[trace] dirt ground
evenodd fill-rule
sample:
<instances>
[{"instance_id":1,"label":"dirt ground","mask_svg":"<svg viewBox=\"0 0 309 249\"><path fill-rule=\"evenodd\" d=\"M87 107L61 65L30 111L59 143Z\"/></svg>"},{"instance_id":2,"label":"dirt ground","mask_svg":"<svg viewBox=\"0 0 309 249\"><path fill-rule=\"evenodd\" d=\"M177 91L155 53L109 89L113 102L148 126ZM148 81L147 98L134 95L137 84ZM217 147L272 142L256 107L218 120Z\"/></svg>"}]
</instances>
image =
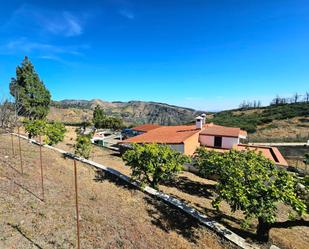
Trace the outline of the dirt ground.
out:
<instances>
[{"instance_id":1,"label":"dirt ground","mask_svg":"<svg viewBox=\"0 0 309 249\"><path fill-rule=\"evenodd\" d=\"M200 211L217 220L224 225L243 237L249 240L256 241L255 232L256 228L256 224L254 221L251 228L246 231L240 228L240 224L244 217L241 212L232 213L229 207L226 203L221 203L221 213L219 213L212 207L211 203L214 197L214 190L216 182L211 180L205 179L189 172L183 172L176 177L175 181L160 185L160 190L175 197L182 200ZM286 206L279 203L277 220L270 232L271 241L267 244L261 246L267 248L272 243L281 247L281 248L298 249L305 249L309 248L309 217L307 216L302 220L288 221L290 209ZM92 151L90 160L92 160L113 168L125 174L130 175L131 171L130 168L125 165L121 158L116 152L95 146ZM56 146L68 151L73 151L73 144L76 136L74 127L68 127L68 131L65 138L65 141Z\"/></svg>"},{"instance_id":2,"label":"dirt ground","mask_svg":"<svg viewBox=\"0 0 309 249\"><path fill-rule=\"evenodd\" d=\"M78 178L81 227L81 248L186 248L233 248L235 247L178 210L135 189L109 175L98 172L88 166L78 163ZM76 224L73 167L73 162L69 159L64 159L59 153L43 148L45 196L45 202L41 201L42 195L41 191L38 147L21 139L24 175L20 173L20 163L17 149L18 139L14 137L15 156L12 155L10 136L0 134L0 249L47 248L76 248ZM93 155L99 161L121 166L121 160L106 151L96 148ZM69 146L64 143L60 146Z\"/></svg>"}]
</instances>

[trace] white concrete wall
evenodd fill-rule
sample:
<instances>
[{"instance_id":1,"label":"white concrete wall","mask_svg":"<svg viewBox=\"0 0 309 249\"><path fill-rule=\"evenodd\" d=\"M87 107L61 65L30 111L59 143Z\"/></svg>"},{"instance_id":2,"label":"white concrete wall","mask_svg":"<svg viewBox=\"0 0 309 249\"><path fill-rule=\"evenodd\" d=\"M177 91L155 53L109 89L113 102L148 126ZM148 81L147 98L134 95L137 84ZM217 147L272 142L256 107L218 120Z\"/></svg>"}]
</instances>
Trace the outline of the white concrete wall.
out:
<instances>
[{"instance_id":1,"label":"white concrete wall","mask_svg":"<svg viewBox=\"0 0 309 249\"><path fill-rule=\"evenodd\" d=\"M214 145L214 136L202 135L199 136L199 141L201 145L202 146L206 146L213 147Z\"/></svg>"},{"instance_id":2,"label":"white concrete wall","mask_svg":"<svg viewBox=\"0 0 309 249\"><path fill-rule=\"evenodd\" d=\"M168 144L169 147L179 152L184 153L184 144Z\"/></svg>"},{"instance_id":3,"label":"white concrete wall","mask_svg":"<svg viewBox=\"0 0 309 249\"><path fill-rule=\"evenodd\" d=\"M224 148L231 149L235 144L239 144L239 138L231 137L222 137L222 148ZM199 140L201 144L201 146L205 146L214 147L214 136L206 135L200 135Z\"/></svg>"},{"instance_id":4,"label":"white concrete wall","mask_svg":"<svg viewBox=\"0 0 309 249\"><path fill-rule=\"evenodd\" d=\"M230 149L234 146L232 145L239 144L239 138L231 137L223 137L222 140L222 148L225 148Z\"/></svg>"}]
</instances>

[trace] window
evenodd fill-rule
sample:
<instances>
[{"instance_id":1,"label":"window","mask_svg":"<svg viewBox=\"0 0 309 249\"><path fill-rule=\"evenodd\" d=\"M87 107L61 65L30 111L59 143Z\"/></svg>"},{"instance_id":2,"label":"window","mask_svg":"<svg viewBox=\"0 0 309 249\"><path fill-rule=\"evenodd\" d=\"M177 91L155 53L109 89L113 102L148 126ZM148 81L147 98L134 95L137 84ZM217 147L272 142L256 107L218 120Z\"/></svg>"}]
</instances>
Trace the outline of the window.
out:
<instances>
[{"instance_id":1,"label":"window","mask_svg":"<svg viewBox=\"0 0 309 249\"><path fill-rule=\"evenodd\" d=\"M214 138L214 147L220 147L221 149L222 145L222 137L216 136Z\"/></svg>"}]
</instances>

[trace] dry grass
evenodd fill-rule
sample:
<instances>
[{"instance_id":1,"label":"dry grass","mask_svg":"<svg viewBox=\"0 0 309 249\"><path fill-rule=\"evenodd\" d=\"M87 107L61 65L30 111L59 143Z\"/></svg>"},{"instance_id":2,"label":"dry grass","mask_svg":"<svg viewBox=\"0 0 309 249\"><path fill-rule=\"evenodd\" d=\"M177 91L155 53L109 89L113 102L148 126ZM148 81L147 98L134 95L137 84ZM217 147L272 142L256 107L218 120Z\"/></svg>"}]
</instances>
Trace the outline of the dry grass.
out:
<instances>
[{"instance_id":1,"label":"dry grass","mask_svg":"<svg viewBox=\"0 0 309 249\"><path fill-rule=\"evenodd\" d=\"M271 141L275 142L281 140L288 141L289 139L292 141L306 142L306 138L309 138L309 117L297 117L292 119L282 120L275 120L269 124L258 126L257 131L254 133L249 135L250 140L255 141L253 140L260 141Z\"/></svg>"},{"instance_id":2,"label":"dry grass","mask_svg":"<svg viewBox=\"0 0 309 249\"><path fill-rule=\"evenodd\" d=\"M96 172L88 166L78 163L79 194L81 221L81 248L212 248L216 249L233 247L227 242L179 211L134 189L111 176ZM45 177L45 202L41 202L40 174L38 158L38 147L22 140L22 153L24 160L24 175L20 174L19 161L18 156L11 156L10 139L8 135L0 135L0 248L6 249L39 248L76 248L74 195L73 182L73 166L71 160L62 158L58 153L43 148ZM15 137L15 147L18 141ZM102 154L101 160L107 154ZM116 157L115 163L120 160ZM69 146L65 144L61 146Z\"/></svg>"}]
</instances>

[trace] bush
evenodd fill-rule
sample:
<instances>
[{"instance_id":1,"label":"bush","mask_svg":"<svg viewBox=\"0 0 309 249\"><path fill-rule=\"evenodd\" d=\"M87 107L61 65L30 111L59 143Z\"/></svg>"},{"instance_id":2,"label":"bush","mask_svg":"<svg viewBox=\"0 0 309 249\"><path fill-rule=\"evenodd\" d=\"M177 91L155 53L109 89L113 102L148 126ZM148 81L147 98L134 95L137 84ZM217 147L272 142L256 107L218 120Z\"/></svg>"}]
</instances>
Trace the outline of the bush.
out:
<instances>
[{"instance_id":1,"label":"bush","mask_svg":"<svg viewBox=\"0 0 309 249\"><path fill-rule=\"evenodd\" d=\"M168 180L174 175L181 170L184 163L189 161L188 157L170 148L171 147L155 144L147 144L143 145L133 144L133 149L127 151L123 154L122 158L132 170L132 175L133 179L139 180L143 185L147 183L151 185L153 188L157 189L160 182L164 180Z\"/></svg>"},{"instance_id":2,"label":"bush","mask_svg":"<svg viewBox=\"0 0 309 249\"><path fill-rule=\"evenodd\" d=\"M45 120L31 120L27 119L22 123L24 123L25 131L29 134L29 138L35 137L39 135L44 135L45 133L47 124Z\"/></svg>"},{"instance_id":3,"label":"bush","mask_svg":"<svg viewBox=\"0 0 309 249\"><path fill-rule=\"evenodd\" d=\"M92 146L91 140L89 135L78 135L77 140L76 138L76 143L74 147L75 149L75 154L85 158L88 159L90 155Z\"/></svg>"},{"instance_id":4,"label":"bush","mask_svg":"<svg viewBox=\"0 0 309 249\"><path fill-rule=\"evenodd\" d=\"M58 122L54 122L46 125L45 134L46 135L45 139L45 143L46 143L49 145L53 145L58 143L59 142L63 141L66 130L65 126L62 123Z\"/></svg>"}]
</instances>

